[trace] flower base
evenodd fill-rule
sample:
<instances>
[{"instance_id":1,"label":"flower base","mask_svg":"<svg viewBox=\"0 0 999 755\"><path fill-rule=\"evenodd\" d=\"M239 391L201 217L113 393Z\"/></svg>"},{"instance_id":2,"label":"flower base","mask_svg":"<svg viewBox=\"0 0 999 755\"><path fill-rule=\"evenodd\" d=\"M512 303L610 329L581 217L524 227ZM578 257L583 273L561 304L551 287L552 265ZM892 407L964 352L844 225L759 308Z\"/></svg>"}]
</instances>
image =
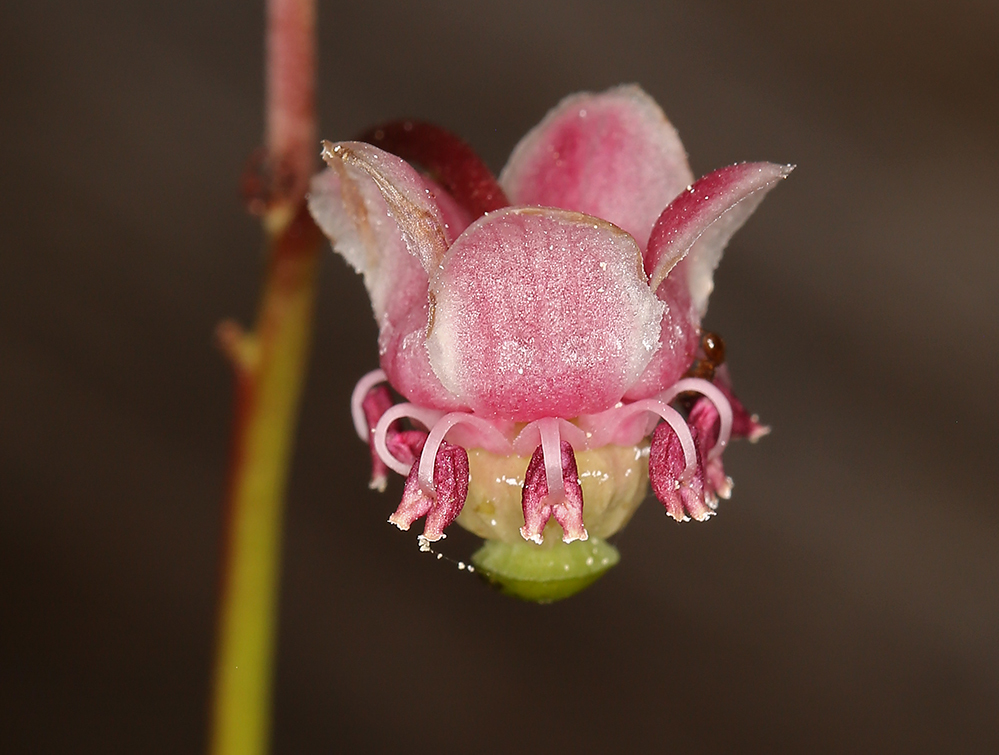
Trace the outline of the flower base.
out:
<instances>
[{"instance_id":1,"label":"flower base","mask_svg":"<svg viewBox=\"0 0 999 755\"><path fill-rule=\"evenodd\" d=\"M513 544L489 539L472 557L472 562L480 574L506 595L537 603L549 603L566 598L588 587L618 562L621 556L615 547L592 535L588 540L569 543L558 542L551 546L539 546L526 542Z\"/></svg>"}]
</instances>

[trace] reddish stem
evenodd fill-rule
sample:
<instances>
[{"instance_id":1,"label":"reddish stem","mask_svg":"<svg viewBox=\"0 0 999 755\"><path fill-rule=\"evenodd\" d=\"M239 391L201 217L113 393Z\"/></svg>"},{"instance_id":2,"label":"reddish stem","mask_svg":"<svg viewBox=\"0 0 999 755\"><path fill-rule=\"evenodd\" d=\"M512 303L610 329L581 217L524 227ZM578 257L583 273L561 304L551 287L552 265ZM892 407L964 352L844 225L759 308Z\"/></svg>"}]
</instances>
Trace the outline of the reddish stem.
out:
<instances>
[{"instance_id":1,"label":"reddish stem","mask_svg":"<svg viewBox=\"0 0 999 755\"><path fill-rule=\"evenodd\" d=\"M266 137L268 157L275 175L277 192L293 202L304 195L309 177L313 173L318 150L318 142L315 112L315 90L316 68L315 35L316 13L315 0L268 0L267 9Z\"/></svg>"}]
</instances>

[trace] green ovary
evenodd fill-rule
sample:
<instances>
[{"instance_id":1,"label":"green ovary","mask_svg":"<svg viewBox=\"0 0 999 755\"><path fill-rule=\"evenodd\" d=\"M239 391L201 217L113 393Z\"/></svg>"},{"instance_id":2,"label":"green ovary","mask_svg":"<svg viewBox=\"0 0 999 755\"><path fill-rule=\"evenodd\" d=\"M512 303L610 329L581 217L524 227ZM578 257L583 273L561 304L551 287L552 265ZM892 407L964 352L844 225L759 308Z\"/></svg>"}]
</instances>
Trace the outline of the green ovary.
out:
<instances>
[{"instance_id":1,"label":"green ovary","mask_svg":"<svg viewBox=\"0 0 999 755\"><path fill-rule=\"evenodd\" d=\"M583 516L586 529L591 536L607 538L625 526L645 496L648 488L648 445L631 447L609 446L575 453L583 499ZM518 529L524 524L522 506L522 490L529 457L501 456L478 449L470 449L468 453L470 474L469 492L463 509L456 521L464 528L487 540L498 540L512 545L525 543ZM561 542L562 530L553 517L544 532L544 548Z\"/></svg>"},{"instance_id":2,"label":"green ovary","mask_svg":"<svg viewBox=\"0 0 999 755\"><path fill-rule=\"evenodd\" d=\"M648 445L630 447L611 446L575 453L583 499L583 517L589 538L586 542L563 543L561 528L553 517L544 530L544 543L540 546L524 540L519 530L523 524L522 489L529 458L500 456L478 449L469 450L470 485L465 505L457 521L461 526L488 541L471 559L480 572L507 594L537 602L549 602L566 597L585 588L618 562L616 548L602 541L624 527L646 495L648 484Z\"/></svg>"}]
</instances>

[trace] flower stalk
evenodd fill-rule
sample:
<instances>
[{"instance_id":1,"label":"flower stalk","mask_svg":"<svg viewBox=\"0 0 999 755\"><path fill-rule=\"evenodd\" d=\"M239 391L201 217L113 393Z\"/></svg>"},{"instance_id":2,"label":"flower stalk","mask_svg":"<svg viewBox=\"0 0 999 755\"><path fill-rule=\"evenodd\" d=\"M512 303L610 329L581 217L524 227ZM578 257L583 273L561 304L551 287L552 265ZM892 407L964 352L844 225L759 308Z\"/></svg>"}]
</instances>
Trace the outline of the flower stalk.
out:
<instances>
[{"instance_id":1,"label":"flower stalk","mask_svg":"<svg viewBox=\"0 0 999 755\"><path fill-rule=\"evenodd\" d=\"M270 749L271 703L285 493L299 406L309 356L321 236L306 209L305 194L316 156L315 77L315 0L267 0L267 51L266 148L243 183L251 210L260 215L266 236L266 268L256 323L248 333L233 321L222 322L217 331L219 343L232 364L235 380L235 404L224 520L224 540L209 742L210 755L262 755Z\"/></svg>"}]
</instances>

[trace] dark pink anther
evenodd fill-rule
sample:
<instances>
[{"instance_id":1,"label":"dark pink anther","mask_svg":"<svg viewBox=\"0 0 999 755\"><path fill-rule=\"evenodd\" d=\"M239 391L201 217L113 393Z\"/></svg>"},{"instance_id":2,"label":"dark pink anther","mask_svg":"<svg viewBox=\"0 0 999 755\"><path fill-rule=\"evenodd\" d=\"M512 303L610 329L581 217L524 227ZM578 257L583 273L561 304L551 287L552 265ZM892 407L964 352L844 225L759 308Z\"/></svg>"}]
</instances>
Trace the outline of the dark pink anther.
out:
<instances>
[{"instance_id":1,"label":"dark pink anther","mask_svg":"<svg viewBox=\"0 0 999 755\"><path fill-rule=\"evenodd\" d=\"M368 130L358 138L426 169L434 180L446 189L457 202L475 219L488 212L509 206L509 201L491 171L468 144L447 130L431 123L409 120L401 120L387 123Z\"/></svg>"},{"instance_id":2,"label":"dark pink anther","mask_svg":"<svg viewBox=\"0 0 999 755\"><path fill-rule=\"evenodd\" d=\"M388 520L402 530L408 530L414 521L426 515L423 537L432 542L444 537L443 531L460 513L467 497L469 481L468 453L462 447L442 442L436 456L434 470L434 485L437 496L431 497L420 486L418 475L419 465L414 463L405 484L401 504Z\"/></svg>"},{"instance_id":3,"label":"dark pink anther","mask_svg":"<svg viewBox=\"0 0 999 755\"><path fill-rule=\"evenodd\" d=\"M731 478L727 477L723 469L722 457L718 455L712 458L709 453L717 442L720 429L720 416L713 402L705 396L695 402L688 418L689 425L698 432L694 435L698 453L699 462L704 464L705 495L708 505L714 508L718 496L725 499L730 498L733 485Z\"/></svg>"},{"instance_id":4,"label":"dark pink anther","mask_svg":"<svg viewBox=\"0 0 999 755\"><path fill-rule=\"evenodd\" d=\"M705 497L705 472L697 427L690 428L697 454L697 463L694 475L687 482L681 479L686 466L684 451L676 433L668 424L660 423L654 432L650 450L649 465L650 480L653 491L657 498L665 507L668 514L678 521L684 521L688 516L700 521L707 520L714 512Z\"/></svg>"},{"instance_id":5,"label":"dark pink anther","mask_svg":"<svg viewBox=\"0 0 999 755\"><path fill-rule=\"evenodd\" d=\"M417 430L409 430L393 432L391 428L386 438L386 444L389 451L394 457L407 465L416 463L420 457L428 436L428 432Z\"/></svg>"},{"instance_id":6,"label":"dark pink anther","mask_svg":"<svg viewBox=\"0 0 999 755\"><path fill-rule=\"evenodd\" d=\"M563 493L560 501L549 495L546 461L542 444L536 448L527 469L523 488L522 501L525 524L520 531L523 537L539 544L543 543L543 531L553 514L563 530L563 542L588 539L582 516L583 504L582 491L579 483L577 466L572 446L566 441L561 441L560 447Z\"/></svg>"}]
</instances>

